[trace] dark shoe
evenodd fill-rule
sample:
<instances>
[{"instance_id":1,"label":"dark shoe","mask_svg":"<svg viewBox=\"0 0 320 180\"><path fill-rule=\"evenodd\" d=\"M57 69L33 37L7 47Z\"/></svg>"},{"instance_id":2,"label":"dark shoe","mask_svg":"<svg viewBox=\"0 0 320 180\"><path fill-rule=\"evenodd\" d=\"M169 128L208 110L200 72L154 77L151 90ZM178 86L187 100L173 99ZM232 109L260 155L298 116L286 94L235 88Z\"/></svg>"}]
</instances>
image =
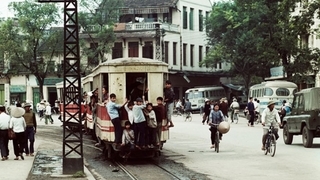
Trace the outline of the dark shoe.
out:
<instances>
[{"instance_id":1,"label":"dark shoe","mask_svg":"<svg viewBox=\"0 0 320 180\"><path fill-rule=\"evenodd\" d=\"M24 156L21 154L19 154L22 160L24 160Z\"/></svg>"},{"instance_id":2,"label":"dark shoe","mask_svg":"<svg viewBox=\"0 0 320 180\"><path fill-rule=\"evenodd\" d=\"M17 158L14 158L14 160L19 160L19 157L15 157Z\"/></svg>"},{"instance_id":3,"label":"dark shoe","mask_svg":"<svg viewBox=\"0 0 320 180\"><path fill-rule=\"evenodd\" d=\"M262 146L261 150L265 150L265 146Z\"/></svg>"}]
</instances>

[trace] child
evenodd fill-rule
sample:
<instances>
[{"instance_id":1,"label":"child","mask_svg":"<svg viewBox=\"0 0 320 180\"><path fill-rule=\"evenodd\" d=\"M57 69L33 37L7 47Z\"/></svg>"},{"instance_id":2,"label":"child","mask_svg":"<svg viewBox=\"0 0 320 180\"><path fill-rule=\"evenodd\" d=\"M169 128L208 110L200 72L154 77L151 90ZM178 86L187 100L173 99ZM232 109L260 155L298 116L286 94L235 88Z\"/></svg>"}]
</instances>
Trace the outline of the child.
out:
<instances>
[{"instance_id":1,"label":"child","mask_svg":"<svg viewBox=\"0 0 320 180\"><path fill-rule=\"evenodd\" d=\"M157 122L155 113L152 109L152 103L148 103L146 106L146 109L144 109L144 113L146 117L147 121L147 131L146 142L148 143L148 147L152 149L157 142L156 138Z\"/></svg>"},{"instance_id":2,"label":"child","mask_svg":"<svg viewBox=\"0 0 320 180\"><path fill-rule=\"evenodd\" d=\"M128 119L131 124L133 124L133 111L132 111L134 103L131 101L130 100L127 104L126 106L125 104L125 108L126 110L128 115Z\"/></svg>"},{"instance_id":3,"label":"child","mask_svg":"<svg viewBox=\"0 0 320 180\"><path fill-rule=\"evenodd\" d=\"M154 106L153 108L156 116L157 124L156 133L157 131L156 136L156 142L157 144L155 145L159 146L161 141L162 124L163 120L166 119L166 109L164 105L163 104L163 99L162 97L158 97L157 100L157 106Z\"/></svg>"},{"instance_id":4,"label":"child","mask_svg":"<svg viewBox=\"0 0 320 180\"><path fill-rule=\"evenodd\" d=\"M125 148L124 149L125 153L124 158L128 158L131 152L131 150L133 150L135 146L134 145L134 132L131 128L131 123L128 121L126 121L125 124L125 128L122 135L122 142L121 146Z\"/></svg>"},{"instance_id":5,"label":"child","mask_svg":"<svg viewBox=\"0 0 320 180\"><path fill-rule=\"evenodd\" d=\"M122 105L117 104L115 103L116 99L116 95L113 93L111 94L110 95L110 101L107 103L106 108L107 106L107 111L110 117L115 130L115 141L116 145L120 145L121 143L122 129L121 125L121 121L119 117L119 113L118 111L126 102Z\"/></svg>"},{"instance_id":6,"label":"child","mask_svg":"<svg viewBox=\"0 0 320 180\"><path fill-rule=\"evenodd\" d=\"M224 115L220 109L219 111L219 105L217 104L214 105L214 110L210 112L210 117L208 125L212 127L210 127L211 135L211 141L212 145L211 148L214 148L215 140L215 135L217 131L217 124L219 124L223 121L224 121L225 116ZM219 132L220 136L220 141L222 137L222 136L221 132L220 134Z\"/></svg>"},{"instance_id":7,"label":"child","mask_svg":"<svg viewBox=\"0 0 320 180\"><path fill-rule=\"evenodd\" d=\"M146 144L145 140L146 128L146 121L145 117L143 113L143 110L146 106L143 104L144 100L144 96L143 99L139 98L136 99L136 103L133 107L132 111L133 111L134 130L134 136L138 138L135 138L135 144L138 149L139 149L142 147L144 149Z\"/></svg>"}]
</instances>

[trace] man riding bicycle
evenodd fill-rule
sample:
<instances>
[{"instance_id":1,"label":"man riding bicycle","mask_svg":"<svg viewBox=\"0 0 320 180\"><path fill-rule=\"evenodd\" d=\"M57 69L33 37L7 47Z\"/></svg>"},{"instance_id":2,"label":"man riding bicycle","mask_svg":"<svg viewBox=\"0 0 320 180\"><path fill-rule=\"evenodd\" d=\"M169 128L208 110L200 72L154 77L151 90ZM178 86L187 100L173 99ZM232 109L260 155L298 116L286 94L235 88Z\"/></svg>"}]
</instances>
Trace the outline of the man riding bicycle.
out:
<instances>
[{"instance_id":1,"label":"man riding bicycle","mask_svg":"<svg viewBox=\"0 0 320 180\"><path fill-rule=\"evenodd\" d=\"M280 117L277 110L274 108L275 104L275 102L273 101L269 101L267 105L267 107L262 113L261 117L262 125L264 126L263 128L262 145L263 143L262 150L265 150L265 146L264 146L266 141L267 133L268 135L268 130L272 123L274 127L276 139L278 139L279 135L278 134L278 125L281 126L281 122ZM278 123L273 123L275 122L277 122Z\"/></svg>"},{"instance_id":2,"label":"man riding bicycle","mask_svg":"<svg viewBox=\"0 0 320 180\"><path fill-rule=\"evenodd\" d=\"M232 110L231 115L231 119L233 124L233 117L235 113L235 110L239 110L240 108L239 102L238 104L236 97L235 99L234 97L232 104L231 102L230 109Z\"/></svg>"}]
</instances>

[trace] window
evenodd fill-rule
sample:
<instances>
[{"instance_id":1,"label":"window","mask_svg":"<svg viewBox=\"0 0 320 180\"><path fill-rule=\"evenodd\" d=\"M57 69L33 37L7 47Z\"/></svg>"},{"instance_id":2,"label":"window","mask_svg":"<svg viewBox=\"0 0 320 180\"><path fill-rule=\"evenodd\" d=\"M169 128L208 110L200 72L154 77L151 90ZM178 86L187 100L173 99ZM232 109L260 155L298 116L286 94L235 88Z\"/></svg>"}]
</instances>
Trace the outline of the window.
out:
<instances>
[{"instance_id":1,"label":"window","mask_svg":"<svg viewBox=\"0 0 320 180\"><path fill-rule=\"evenodd\" d=\"M290 95L290 91L286 88L278 88L276 91L276 95L279 96L289 96Z\"/></svg>"},{"instance_id":2,"label":"window","mask_svg":"<svg viewBox=\"0 0 320 180\"><path fill-rule=\"evenodd\" d=\"M203 53L202 55L203 51L203 46L199 46L199 67L201 67L201 63L203 59Z\"/></svg>"},{"instance_id":3,"label":"window","mask_svg":"<svg viewBox=\"0 0 320 180\"><path fill-rule=\"evenodd\" d=\"M164 52L165 50L164 54L165 52L164 58L166 59L164 59L166 63L168 63L169 57L169 42L167 41L165 41L164 46Z\"/></svg>"},{"instance_id":4,"label":"window","mask_svg":"<svg viewBox=\"0 0 320 180\"><path fill-rule=\"evenodd\" d=\"M129 57L139 57L139 43L137 42L129 42L128 44L129 46L128 51Z\"/></svg>"},{"instance_id":5,"label":"window","mask_svg":"<svg viewBox=\"0 0 320 180\"><path fill-rule=\"evenodd\" d=\"M182 11L183 15L183 29L187 29L188 27L187 23L188 24L187 9L187 7L183 7L183 13Z\"/></svg>"},{"instance_id":6,"label":"window","mask_svg":"<svg viewBox=\"0 0 320 180\"><path fill-rule=\"evenodd\" d=\"M273 90L270 88L265 88L264 93L265 96L272 96L273 94Z\"/></svg>"},{"instance_id":7,"label":"window","mask_svg":"<svg viewBox=\"0 0 320 180\"><path fill-rule=\"evenodd\" d=\"M194 65L194 45L190 45L190 66L193 67Z\"/></svg>"},{"instance_id":8,"label":"window","mask_svg":"<svg viewBox=\"0 0 320 180\"><path fill-rule=\"evenodd\" d=\"M209 13L210 12L206 11L206 16L205 14L206 22L209 18ZM207 33L209 29L206 29L206 31Z\"/></svg>"},{"instance_id":9,"label":"window","mask_svg":"<svg viewBox=\"0 0 320 180\"><path fill-rule=\"evenodd\" d=\"M163 21L164 23L168 23L171 24L172 22L172 18L171 14L167 13L163 13Z\"/></svg>"},{"instance_id":10,"label":"window","mask_svg":"<svg viewBox=\"0 0 320 180\"><path fill-rule=\"evenodd\" d=\"M173 65L177 65L177 42L173 42L173 52L172 50L173 56Z\"/></svg>"},{"instance_id":11,"label":"window","mask_svg":"<svg viewBox=\"0 0 320 180\"><path fill-rule=\"evenodd\" d=\"M216 64L215 63L215 68L218 69L222 69L222 63L220 62Z\"/></svg>"},{"instance_id":12,"label":"window","mask_svg":"<svg viewBox=\"0 0 320 180\"><path fill-rule=\"evenodd\" d=\"M198 18L199 24L199 31L201 31L202 33L203 29L203 20L204 22L203 17L203 16L202 12L203 14L202 10L199 10L199 20Z\"/></svg>"},{"instance_id":13,"label":"window","mask_svg":"<svg viewBox=\"0 0 320 180\"><path fill-rule=\"evenodd\" d=\"M303 109L304 103L304 97L301 93L299 100L298 108L301 109Z\"/></svg>"},{"instance_id":14,"label":"window","mask_svg":"<svg viewBox=\"0 0 320 180\"><path fill-rule=\"evenodd\" d=\"M90 43L90 51L88 55L88 64L93 65L98 65L99 63L99 55L97 51L98 45L98 43Z\"/></svg>"},{"instance_id":15,"label":"window","mask_svg":"<svg viewBox=\"0 0 320 180\"><path fill-rule=\"evenodd\" d=\"M152 41L146 41L145 43L144 41L143 52L143 58L148 58L153 59L153 45Z\"/></svg>"},{"instance_id":16,"label":"window","mask_svg":"<svg viewBox=\"0 0 320 180\"><path fill-rule=\"evenodd\" d=\"M189 28L190 30L194 30L194 9L192 8L190 8L189 17Z\"/></svg>"},{"instance_id":17,"label":"window","mask_svg":"<svg viewBox=\"0 0 320 180\"><path fill-rule=\"evenodd\" d=\"M183 44L183 66L186 66L187 64L187 44Z\"/></svg>"},{"instance_id":18,"label":"window","mask_svg":"<svg viewBox=\"0 0 320 180\"><path fill-rule=\"evenodd\" d=\"M116 42L115 41L114 46L112 49L112 59L121 58L123 57L123 55L122 42Z\"/></svg>"}]
</instances>

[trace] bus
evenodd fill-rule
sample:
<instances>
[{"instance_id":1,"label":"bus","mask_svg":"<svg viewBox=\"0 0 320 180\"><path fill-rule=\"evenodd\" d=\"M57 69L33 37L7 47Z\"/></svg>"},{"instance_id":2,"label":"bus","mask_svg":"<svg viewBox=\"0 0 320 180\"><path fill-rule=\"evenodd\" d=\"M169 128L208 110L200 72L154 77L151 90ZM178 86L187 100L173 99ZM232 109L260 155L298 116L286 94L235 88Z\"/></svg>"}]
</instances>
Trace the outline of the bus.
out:
<instances>
[{"instance_id":1,"label":"bus","mask_svg":"<svg viewBox=\"0 0 320 180\"><path fill-rule=\"evenodd\" d=\"M265 108L266 108L269 101L273 101L276 102L275 107L275 108L279 110L281 108L282 104L282 103L285 99L287 103L291 104L293 100L293 96L297 91L297 86L295 83L287 81L281 80L277 80L275 81L270 81L262 82L261 84L257 84L250 87L249 92L249 97L258 98L256 99L260 101L260 114L262 113Z\"/></svg>"},{"instance_id":2,"label":"bus","mask_svg":"<svg viewBox=\"0 0 320 180\"><path fill-rule=\"evenodd\" d=\"M205 99L213 100L214 101L218 101L222 98L227 97L227 95L225 89L221 86L214 86L210 87L202 87L192 88L185 91L185 99L187 99L191 102L192 108L192 110L200 110L203 105L204 107Z\"/></svg>"}]
</instances>

